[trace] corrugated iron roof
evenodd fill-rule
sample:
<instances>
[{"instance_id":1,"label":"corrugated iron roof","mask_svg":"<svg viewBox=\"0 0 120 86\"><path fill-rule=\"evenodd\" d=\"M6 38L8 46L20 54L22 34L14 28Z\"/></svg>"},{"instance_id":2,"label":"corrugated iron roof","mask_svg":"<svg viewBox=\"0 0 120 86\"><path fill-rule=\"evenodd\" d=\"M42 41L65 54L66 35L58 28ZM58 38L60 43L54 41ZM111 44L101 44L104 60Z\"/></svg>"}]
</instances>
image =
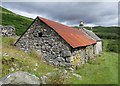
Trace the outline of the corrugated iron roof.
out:
<instances>
[{"instance_id":1,"label":"corrugated iron roof","mask_svg":"<svg viewBox=\"0 0 120 86\"><path fill-rule=\"evenodd\" d=\"M85 46L89 45L94 44L97 42L85 34L86 33L82 31L84 30L78 30L78 29L67 26L53 21L40 17L37 17L41 20L54 30L69 44L74 48L80 47L81 46Z\"/></svg>"},{"instance_id":2,"label":"corrugated iron roof","mask_svg":"<svg viewBox=\"0 0 120 86\"><path fill-rule=\"evenodd\" d=\"M103 39L101 39L93 32L84 28L82 29L91 37L97 41L101 41Z\"/></svg>"}]
</instances>

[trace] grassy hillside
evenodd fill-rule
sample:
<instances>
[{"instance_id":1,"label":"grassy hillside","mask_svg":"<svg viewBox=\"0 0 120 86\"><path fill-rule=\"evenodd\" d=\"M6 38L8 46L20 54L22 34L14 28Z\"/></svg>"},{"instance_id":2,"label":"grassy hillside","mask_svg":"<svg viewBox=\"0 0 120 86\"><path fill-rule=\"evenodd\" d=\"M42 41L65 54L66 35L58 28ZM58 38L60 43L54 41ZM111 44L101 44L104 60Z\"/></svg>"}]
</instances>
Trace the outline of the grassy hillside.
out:
<instances>
[{"instance_id":1,"label":"grassy hillside","mask_svg":"<svg viewBox=\"0 0 120 86\"><path fill-rule=\"evenodd\" d=\"M72 75L74 74L70 71L68 71L68 78L64 80L66 81L63 83L72 84L117 84L118 82L118 54L116 53L110 52L106 52L106 47L109 41L110 40L103 40L104 44L104 51L102 55L94 60L90 61L89 62L85 64L80 66L78 69L73 72L82 76L82 79L81 79L78 78ZM13 45L16 40L16 38L4 37L2 37L2 42L3 46L2 51L2 67L3 67L2 71L2 76L0 76L0 78L5 76L13 72L21 70L24 71L26 71L39 77L43 76L41 75L46 75L47 73L54 72L56 69L56 67L52 66L49 65L42 60L40 54L36 53L37 52L33 51L30 53L26 53L20 50L19 50L14 46ZM61 81L60 77L56 76L53 77L49 79L52 81L50 82L55 84L55 83L59 82L60 79ZM38 66L34 66L37 64L38 64Z\"/></svg>"},{"instance_id":2,"label":"grassy hillside","mask_svg":"<svg viewBox=\"0 0 120 86\"><path fill-rule=\"evenodd\" d=\"M79 80L79 81L75 79L71 79L71 81L70 79L71 83L78 84L76 83L85 84L117 84L118 82L118 55L115 53L109 52L105 52L102 54L103 55L99 57L93 61L91 61L79 67L79 70L76 70L76 73L81 75L83 79L84 80Z\"/></svg>"},{"instance_id":3,"label":"grassy hillside","mask_svg":"<svg viewBox=\"0 0 120 86\"><path fill-rule=\"evenodd\" d=\"M93 32L94 32L100 37L106 39L117 39L119 35L119 33L118 33L120 30L120 28L118 27L95 27L93 28Z\"/></svg>"},{"instance_id":4,"label":"grassy hillside","mask_svg":"<svg viewBox=\"0 0 120 86\"><path fill-rule=\"evenodd\" d=\"M31 73L40 77L42 75L46 74L47 72L51 72L55 69L53 67L46 64L43 61L42 62L40 57L39 59L40 55L39 57L37 53L33 51L30 53L26 53L18 49L14 46L13 45L16 40L16 38L2 37L2 69L3 67L2 72L2 76L0 76L1 77L2 77L13 72L21 70L22 71L27 71ZM34 66L37 64L38 64L38 66Z\"/></svg>"},{"instance_id":5,"label":"grassy hillside","mask_svg":"<svg viewBox=\"0 0 120 86\"><path fill-rule=\"evenodd\" d=\"M15 27L16 29L16 33L17 35L21 35L27 28L31 23L33 20L34 19L29 18L19 15L16 14L4 8L0 7L0 9L2 9L2 11L0 11L0 12L2 15L2 25L11 25Z\"/></svg>"}]
</instances>

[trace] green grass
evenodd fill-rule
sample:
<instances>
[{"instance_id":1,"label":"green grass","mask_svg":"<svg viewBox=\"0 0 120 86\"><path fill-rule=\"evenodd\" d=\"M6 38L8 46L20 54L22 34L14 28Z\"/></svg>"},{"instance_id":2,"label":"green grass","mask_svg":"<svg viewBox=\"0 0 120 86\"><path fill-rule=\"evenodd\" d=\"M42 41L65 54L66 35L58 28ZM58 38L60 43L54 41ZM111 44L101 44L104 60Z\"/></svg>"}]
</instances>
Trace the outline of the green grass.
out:
<instances>
[{"instance_id":1,"label":"green grass","mask_svg":"<svg viewBox=\"0 0 120 86\"><path fill-rule=\"evenodd\" d=\"M118 55L116 53L108 52L104 52L101 57L99 57L93 61L91 61L85 64L78 68L80 69L75 71L76 73L81 75L82 76L82 80L73 79L68 82L71 82L73 84L79 84L77 83L82 84L118 84Z\"/></svg>"},{"instance_id":2,"label":"green grass","mask_svg":"<svg viewBox=\"0 0 120 86\"><path fill-rule=\"evenodd\" d=\"M2 9L2 11L0 11L0 12L2 15L2 25L10 25L15 27L16 29L16 33L17 35L21 35L27 28L31 23L32 23L33 19L29 18L19 15L16 14L4 8L0 7L0 9Z\"/></svg>"},{"instance_id":3,"label":"green grass","mask_svg":"<svg viewBox=\"0 0 120 86\"><path fill-rule=\"evenodd\" d=\"M80 66L77 71L76 69L74 72L82 76L82 80L80 80L76 77L72 75L72 74L69 70L68 73L68 79L64 80L65 79L57 79L60 77L56 76L55 76L51 78L55 81L54 82L50 81L52 83L59 81L59 80L63 80L65 83L70 84L117 84L118 82L118 54L116 53L110 52L106 52L106 47L108 43L111 40L103 40L104 50L103 54L99 57L93 60L92 60L85 64ZM37 76L40 77L43 75L45 75L50 72L55 72L56 68L52 66L49 65L41 60L41 56L37 55L39 54L34 51L34 50L30 53L26 53L20 50L13 46L13 44L16 40L16 38L4 37L2 37L2 42L3 46L2 51L3 54L6 53L9 55L7 56L2 55L2 61L4 62L2 66L3 67L2 72L2 76L1 74L0 78L5 76L11 73L19 70L28 72ZM9 70L10 68L14 68L14 71ZM38 65L38 67L35 67L36 62ZM37 68L37 70L36 71L33 69ZM12 58L14 58L13 62L12 59ZM60 82L63 83L62 81ZM16 67L15 65L16 63Z\"/></svg>"},{"instance_id":4,"label":"green grass","mask_svg":"<svg viewBox=\"0 0 120 86\"><path fill-rule=\"evenodd\" d=\"M119 35L120 27L94 27L93 30L93 32L97 34L100 38L105 39L118 39L119 37Z\"/></svg>"},{"instance_id":5,"label":"green grass","mask_svg":"<svg viewBox=\"0 0 120 86\"><path fill-rule=\"evenodd\" d=\"M17 48L13 46L13 44L16 40L15 38L3 37L2 40L2 63L3 61L2 68L3 68L2 71L2 76L1 74L0 78L5 76L13 72L18 71L25 71L30 72L30 73L35 75L39 77L49 72L53 72L55 68L49 65L42 61L41 62L41 57L37 54L34 52L30 53L26 53L22 51L17 49ZM14 71L9 70L10 68L14 68ZM7 56L3 55L6 53L9 55ZM35 65L37 62L38 66L36 67ZM37 70L36 71L33 69L37 68Z\"/></svg>"},{"instance_id":6,"label":"green grass","mask_svg":"<svg viewBox=\"0 0 120 86\"><path fill-rule=\"evenodd\" d=\"M82 76L82 80L78 80L76 77L75 79L72 75L71 77L68 81L69 83L76 84L118 84L118 53L111 52L107 52L107 46L109 43L110 42L115 40L105 39L103 39L103 52L101 56L96 58L95 60L92 60L85 64L79 67L78 70L74 71L78 74Z\"/></svg>"}]
</instances>

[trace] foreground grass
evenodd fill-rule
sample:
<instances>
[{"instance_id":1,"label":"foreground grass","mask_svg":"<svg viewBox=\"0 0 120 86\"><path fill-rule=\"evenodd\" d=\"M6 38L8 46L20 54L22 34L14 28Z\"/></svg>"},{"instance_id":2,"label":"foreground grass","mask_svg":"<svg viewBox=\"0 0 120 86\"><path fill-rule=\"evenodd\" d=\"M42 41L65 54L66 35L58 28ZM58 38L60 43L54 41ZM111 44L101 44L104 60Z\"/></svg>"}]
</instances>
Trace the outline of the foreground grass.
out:
<instances>
[{"instance_id":1,"label":"foreground grass","mask_svg":"<svg viewBox=\"0 0 120 86\"><path fill-rule=\"evenodd\" d=\"M0 78L5 76L13 72L18 71L25 71L35 75L39 77L49 72L55 71L53 70L56 69L51 66L47 64L42 61L41 62L40 55L39 57L36 53L35 55L35 52L30 53L26 53L20 50L16 49L16 47L12 46L11 46L15 41L16 39L15 38L11 38L3 37L2 40L2 63L3 61L2 68L3 68L2 71L2 76L1 74Z\"/></svg>"},{"instance_id":2,"label":"foreground grass","mask_svg":"<svg viewBox=\"0 0 120 86\"><path fill-rule=\"evenodd\" d=\"M103 39L103 52L101 56L96 58L95 60L92 60L85 64L79 67L78 70L75 71L76 73L81 75L82 76L82 80L72 79L71 81L71 79L68 81L74 84L79 84L77 83L82 84L118 84L118 53L110 52L106 52L107 50L107 46L109 42L114 41L114 40L107 39Z\"/></svg>"},{"instance_id":3,"label":"foreground grass","mask_svg":"<svg viewBox=\"0 0 120 86\"><path fill-rule=\"evenodd\" d=\"M103 40L104 44L104 50L103 54L99 57L85 64L80 66L78 69L79 70L74 70L74 73L76 73L82 76L82 79L78 79L78 78L72 75L72 72L68 71L68 78L65 83L70 84L117 84L118 82L118 55L117 53L109 52L105 52L107 43L110 41L108 40ZM3 45L2 52L2 59L3 63L2 67L3 67L2 71L2 75L0 75L0 79L1 78L13 72L21 70L21 71L25 71L35 75L39 77L46 74L50 72L54 72L56 69L55 67L48 65L42 60L41 59L39 55L34 52L30 53L26 53L20 50L16 49L17 48L11 45L17 40L15 38L3 37L2 40L2 47ZM56 83L59 77L57 76L58 77L54 77L54 81L55 79ZM35 65L37 64L38 66Z\"/></svg>"},{"instance_id":4,"label":"foreground grass","mask_svg":"<svg viewBox=\"0 0 120 86\"><path fill-rule=\"evenodd\" d=\"M76 72L76 73L81 75L82 76L82 80L73 79L68 82L70 82L74 84L79 84L77 83L82 84L118 84L118 55L116 53L108 52L104 52L102 55L94 60L87 63L79 67L79 70L74 71Z\"/></svg>"}]
</instances>

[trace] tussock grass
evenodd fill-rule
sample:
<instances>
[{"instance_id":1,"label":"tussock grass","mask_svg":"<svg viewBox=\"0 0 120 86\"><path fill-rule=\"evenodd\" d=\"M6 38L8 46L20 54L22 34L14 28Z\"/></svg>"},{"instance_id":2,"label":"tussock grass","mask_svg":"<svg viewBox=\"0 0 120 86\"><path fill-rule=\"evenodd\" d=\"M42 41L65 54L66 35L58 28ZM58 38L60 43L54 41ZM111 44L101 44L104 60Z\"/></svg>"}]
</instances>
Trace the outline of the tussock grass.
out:
<instances>
[{"instance_id":1,"label":"tussock grass","mask_svg":"<svg viewBox=\"0 0 120 86\"><path fill-rule=\"evenodd\" d=\"M49 74L47 81L46 79L47 84L65 84L68 76L63 69L59 70L56 70L55 73L51 74L51 77Z\"/></svg>"}]
</instances>

